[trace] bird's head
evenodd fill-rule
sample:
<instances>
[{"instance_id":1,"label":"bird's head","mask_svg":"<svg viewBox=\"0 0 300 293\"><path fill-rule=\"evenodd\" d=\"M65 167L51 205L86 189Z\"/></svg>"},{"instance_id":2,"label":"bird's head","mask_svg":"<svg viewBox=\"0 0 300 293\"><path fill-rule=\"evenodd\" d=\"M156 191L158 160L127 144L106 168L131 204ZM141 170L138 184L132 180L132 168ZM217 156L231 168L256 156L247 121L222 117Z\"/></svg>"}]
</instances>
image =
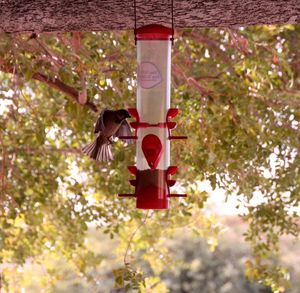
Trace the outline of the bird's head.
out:
<instances>
[{"instance_id":1,"label":"bird's head","mask_svg":"<svg viewBox=\"0 0 300 293\"><path fill-rule=\"evenodd\" d=\"M122 121L127 118L131 118L131 116L127 110L123 109L119 110L117 110L116 113L117 116L120 121Z\"/></svg>"}]
</instances>

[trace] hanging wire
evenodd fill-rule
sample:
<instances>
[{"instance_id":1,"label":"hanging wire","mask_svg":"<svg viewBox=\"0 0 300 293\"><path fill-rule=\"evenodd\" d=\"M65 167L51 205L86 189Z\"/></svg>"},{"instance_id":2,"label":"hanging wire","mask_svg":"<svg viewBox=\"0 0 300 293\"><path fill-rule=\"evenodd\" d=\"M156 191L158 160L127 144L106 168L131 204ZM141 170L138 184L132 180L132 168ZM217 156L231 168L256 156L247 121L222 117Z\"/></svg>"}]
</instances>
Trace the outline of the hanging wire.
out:
<instances>
[{"instance_id":1,"label":"hanging wire","mask_svg":"<svg viewBox=\"0 0 300 293\"><path fill-rule=\"evenodd\" d=\"M136 7L137 9L136 4L136 0L134 0L134 28L135 42L135 46L137 42L136 32L137 28L137 20Z\"/></svg>"},{"instance_id":2,"label":"hanging wire","mask_svg":"<svg viewBox=\"0 0 300 293\"><path fill-rule=\"evenodd\" d=\"M171 0L171 23L172 31L172 35L171 40L173 46L174 43L174 0ZM135 46L137 42L136 32L137 28L137 7L136 0L134 0L134 27L135 41Z\"/></svg>"},{"instance_id":3,"label":"hanging wire","mask_svg":"<svg viewBox=\"0 0 300 293\"><path fill-rule=\"evenodd\" d=\"M174 44L174 5L173 0L171 0L171 14L172 30L172 35L171 40L173 46Z\"/></svg>"}]
</instances>

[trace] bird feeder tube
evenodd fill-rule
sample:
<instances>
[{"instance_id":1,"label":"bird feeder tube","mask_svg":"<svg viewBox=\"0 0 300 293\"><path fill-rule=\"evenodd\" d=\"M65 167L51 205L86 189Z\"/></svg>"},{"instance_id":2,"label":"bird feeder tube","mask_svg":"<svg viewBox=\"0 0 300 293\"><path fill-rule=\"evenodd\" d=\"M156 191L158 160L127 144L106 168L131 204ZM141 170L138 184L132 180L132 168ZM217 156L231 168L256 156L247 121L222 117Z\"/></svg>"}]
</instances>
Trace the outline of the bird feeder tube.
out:
<instances>
[{"instance_id":1,"label":"bird feeder tube","mask_svg":"<svg viewBox=\"0 0 300 293\"><path fill-rule=\"evenodd\" d=\"M138 69L137 72L137 108L128 109L129 114L137 121L131 122L131 126L135 131L135 135L131 137L120 137L124 138L136 139L136 166L128 166L129 172L137 178L130 180L130 184L136 188L134 194L120 194L121 197L136 196L136 207L143 209L165 209L169 208L169 197L183 197L187 195L183 194L171 194L170 189L177 181L171 180L171 176L177 172L177 166L170 166L170 140L177 139L185 139L188 137L182 136L172 136L171 131L176 127L176 123L171 121L178 113L178 109L170 108L171 74L171 51L173 35L173 30L169 28L159 25L149 25L137 29L135 32L136 36Z\"/></svg>"}]
</instances>

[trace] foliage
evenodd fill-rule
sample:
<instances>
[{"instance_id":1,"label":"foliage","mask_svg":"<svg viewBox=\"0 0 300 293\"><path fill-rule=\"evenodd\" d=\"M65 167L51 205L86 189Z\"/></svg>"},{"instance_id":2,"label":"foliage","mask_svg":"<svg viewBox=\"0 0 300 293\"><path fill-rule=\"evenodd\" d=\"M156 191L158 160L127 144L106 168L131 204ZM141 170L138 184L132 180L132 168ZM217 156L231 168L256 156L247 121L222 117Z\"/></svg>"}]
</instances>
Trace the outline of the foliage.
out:
<instances>
[{"instance_id":1,"label":"foliage","mask_svg":"<svg viewBox=\"0 0 300 293\"><path fill-rule=\"evenodd\" d=\"M175 257L185 261L171 270L163 272L161 277L168 285L170 292L179 293L189 292L192 293L202 292L204 293L208 292L213 293L222 292L227 293L232 292L247 293L245 292L258 293L271 293L271 289L248 281L243 272L244 260L248 253L243 244L239 245L238 247L234 245L236 239L224 239L217 247L215 252L210 252L205 242L201 239L196 239L188 236L187 232L184 238L180 234L176 236L176 241L169 243L170 249L177 252Z\"/></svg>"},{"instance_id":2,"label":"foliage","mask_svg":"<svg viewBox=\"0 0 300 293\"><path fill-rule=\"evenodd\" d=\"M185 188L190 195L187 200L174 200L171 210L151 213L150 218L143 226L143 213L134 209L134 203L129 200L119 200L116 193L129 191L126 166L133 163L134 147L117 142L114 146L115 160L108 164L98 164L79 154L81 146L92 139L93 124L97 116L97 111L104 107L116 108L135 106L136 62L134 40L131 32L10 34L0 34L0 101L7 106L0 107L1 187L1 205L0 256L3 263L23 263L30 257L38 257L45 250L61 253L75 264L79 272L85 273L88 266L97 264L98 256L85 249L85 235L89 223L103 228L109 236L121 238L120 249L126 249L131 234L139 227L130 244L138 254L142 251L150 265L155 266L157 255L153 254L157 245L162 246L165 239L172 236L175 228L187 226L198 235L213 239L221 229L213 219L205 217L201 209L209 195L198 190L197 182L208 179L213 188L220 187L226 190L228 196L236 196L247 211L243 217L250 225L245 237L252 247L253 259L247 263L247 275L270 286L276 291L284 287L286 273L281 267L271 267L268 260L279 255L279 238L285 234L298 235L299 231L297 210L300 197L299 163L300 73L299 61L300 27L291 25L279 26L259 26L236 29L188 29L178 31L173 49L173 105L183 109L178 120L180 132L189 136L188 145L178 142L172 149L173 161L181 170L178 176L181 188ZM118 277L141 280L141 275L125 263L122 272L118 270Z\"/></svg>"}]
</instances>

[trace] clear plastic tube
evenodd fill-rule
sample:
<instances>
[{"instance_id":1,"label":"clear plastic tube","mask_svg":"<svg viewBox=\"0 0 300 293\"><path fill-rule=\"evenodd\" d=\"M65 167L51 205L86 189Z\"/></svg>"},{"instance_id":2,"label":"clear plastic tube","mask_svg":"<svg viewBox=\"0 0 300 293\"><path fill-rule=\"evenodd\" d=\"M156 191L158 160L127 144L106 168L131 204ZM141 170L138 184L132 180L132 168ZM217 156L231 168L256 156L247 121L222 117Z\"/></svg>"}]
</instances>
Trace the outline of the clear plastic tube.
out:
<instances>
[{"instance_id":1,"label":"clear plastic tube","mask_svg":"<svg viewBox=\"0 0 300 293\"><path fill-rule=\"evenodd\" d=\"M152 124L164 123L166 120L166 116L167 112L170 107L171 59L171 40L137 40L137 47L138 73L137 77L138 81L137 88L137 108L141 122L146 122ZM138 134L136 154L137 166L137 170L144 170L149 169L149 166L142 149L142 142L145 136L149 134L155 135L160 139L162 146L162 154L156 169L165 170L170 166L170 142L168 138L168 129L165 127L149 127L138 129Z\"/></svg>"}]
</instances>

